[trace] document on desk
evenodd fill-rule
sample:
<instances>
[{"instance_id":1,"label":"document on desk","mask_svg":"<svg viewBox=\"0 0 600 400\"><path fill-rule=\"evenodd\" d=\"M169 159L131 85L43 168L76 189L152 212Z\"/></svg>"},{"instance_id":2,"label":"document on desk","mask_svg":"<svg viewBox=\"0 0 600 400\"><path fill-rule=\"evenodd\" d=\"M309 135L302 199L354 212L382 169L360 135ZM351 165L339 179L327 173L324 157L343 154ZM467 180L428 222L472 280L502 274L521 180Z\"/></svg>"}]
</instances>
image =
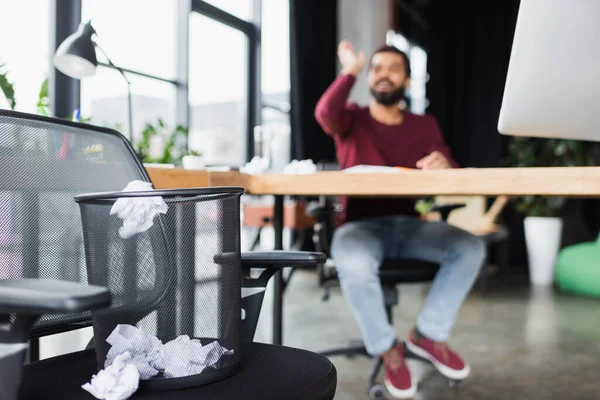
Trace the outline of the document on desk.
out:
<instances>
[{"instance_id":1,"label":"document on desk","mask_svg":"<svg viewBox=\"0 0 600 400\"><path fill-rule=\"evenodd\" d=\"M410 170L408 168L400 167L379 166L375 165L358 165L345 169L341 171L347 173L359 174L364 173L362 174L375 173L398 173L403 171Z\"/></svg>"}]
</instances>

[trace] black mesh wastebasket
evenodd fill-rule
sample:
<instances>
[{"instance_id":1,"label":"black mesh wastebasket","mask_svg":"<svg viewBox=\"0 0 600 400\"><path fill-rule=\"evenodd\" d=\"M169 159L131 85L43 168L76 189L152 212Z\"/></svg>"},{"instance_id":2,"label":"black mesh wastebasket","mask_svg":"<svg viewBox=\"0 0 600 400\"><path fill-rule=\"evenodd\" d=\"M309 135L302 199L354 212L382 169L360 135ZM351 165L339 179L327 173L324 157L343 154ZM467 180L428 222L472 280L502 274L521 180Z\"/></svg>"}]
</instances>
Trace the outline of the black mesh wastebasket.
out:
<instances>
[{"instance_id":1,"label":"black mesh wastebasket","mask_svg":"<svg viewBox=\"0 0 600 400\"><path fill-rule=\"evenodd\" d=\"M75 199L80 206L89 283L108 287L113 297L112 305L108 308L92 312L94 339L99 371L110 364L117 352L129 351L141 372L140 389L163 390L202 385L232 375L240 358L241 296L240 232L240 198L243 188L203 188L189 189L116 192L78 195Z\"/></svg>"}]
</instances>

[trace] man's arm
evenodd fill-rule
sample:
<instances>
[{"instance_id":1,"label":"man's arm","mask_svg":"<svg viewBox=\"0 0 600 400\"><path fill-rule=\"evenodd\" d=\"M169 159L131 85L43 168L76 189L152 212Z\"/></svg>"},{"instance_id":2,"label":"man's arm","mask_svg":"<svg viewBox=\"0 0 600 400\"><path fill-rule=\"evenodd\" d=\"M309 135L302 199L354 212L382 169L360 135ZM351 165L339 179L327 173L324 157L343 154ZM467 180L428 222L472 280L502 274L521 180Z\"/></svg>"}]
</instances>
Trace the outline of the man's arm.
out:
<instances>
[{"instance_id":1,"label":"man's arm","mask_svg":"<svg viewBox=\"0 0 600 400\"><path fill-rule=\"evenodd\" d=\"M342 135L348 131L352 123L352 117L353 113L346 103L357 76L362 69L365 61L364 53L360 52L356 54L352 45L347 41L341 41L338 47L338 56L342 65L342 72L330 86L320 99L316 106L315 113L315 117L326 133Z\"/></svg>"},{"instance_id":2,"label":"man's arm","mask_svg":"<svg viewBox=\"0 0 600 400\"><path fill-rule=\"evenodd\" d=\"M354 76L350 74L341 74L329 87L322 96L318 102L315 109L315 117L318 122L326 133L333 135L344 135L351 127L353 120L353 112L346 103L355 80Z\"/></svg>"},{"instance_id":3,"label":"man's arm","mask_svg":"<svg viewBox=\"0 0 600 400\"><path fill-rule=\"evenodd\" d=\"M417 162L417 168L426 169L434 169L457 168L461 167L454 159L449 148L443 138L437 120L433 117L428 117L430 125L429 130L429 144L427 150L428 155Z\"/></svg>"}]
</instances>

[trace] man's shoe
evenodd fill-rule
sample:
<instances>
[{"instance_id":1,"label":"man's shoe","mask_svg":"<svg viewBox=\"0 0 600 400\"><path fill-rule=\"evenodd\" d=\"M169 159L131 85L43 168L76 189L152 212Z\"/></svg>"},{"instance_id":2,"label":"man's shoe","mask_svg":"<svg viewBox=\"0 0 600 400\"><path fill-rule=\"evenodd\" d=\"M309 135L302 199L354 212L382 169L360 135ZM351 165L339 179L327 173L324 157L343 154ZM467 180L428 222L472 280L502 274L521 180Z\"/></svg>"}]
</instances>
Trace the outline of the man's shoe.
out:
<instances>
[{"instance_id":1,"label":"man's shoe","mask_svg":"<svg viewBox=\"0 0 600 400\"><path fill-rule=\"evenodd\" d=\"M417 384L413 379L404 358L404 349L401 345L397 345L392 351L383 356L382 356L384 365L385 385L388 391L394 398L401 399L409 399L414 397L417 391Z\"/></svg>"},{"instance_id":2,"label":"man's shoe","mask_svg":"<svg viewBox=\"0 0 600 400\"><path fill-rule=\"evenodd\" d=\"M430 361L437 370L443 375L454 380L461 380L466 378L470 373L470 367L466 361L445 343L438 343L421 336L420 337L412 330L406 343L406 347L412 353Z\"/></svg>"}]
</instances>

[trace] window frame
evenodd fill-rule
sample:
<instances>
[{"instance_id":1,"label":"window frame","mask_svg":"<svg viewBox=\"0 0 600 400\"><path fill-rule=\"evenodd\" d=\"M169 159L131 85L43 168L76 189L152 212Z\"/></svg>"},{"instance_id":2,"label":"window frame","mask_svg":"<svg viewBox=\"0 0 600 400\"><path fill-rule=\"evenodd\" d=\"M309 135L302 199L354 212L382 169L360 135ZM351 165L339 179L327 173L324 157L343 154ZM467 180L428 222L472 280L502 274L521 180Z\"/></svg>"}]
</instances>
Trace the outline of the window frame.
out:
<instances>
[{"instance_id":1,"label":"window frame","mask_svg":"<svg viewBox=\"0 0 600 400\"><path fill-rule=\"evenodd\" d=\"M239 18L217 7L202 0L192 0L192 7L191 12L195 12L221 23L242 33L246 36L248 42L246 71L248 77L247 94L246 149L246 160L250 161L254 155L254 127L261 124L262 100L261 89L261 22L262 0L253 0L253 17L252 21L247 21Z\"/></svg>"}]
</instances>

